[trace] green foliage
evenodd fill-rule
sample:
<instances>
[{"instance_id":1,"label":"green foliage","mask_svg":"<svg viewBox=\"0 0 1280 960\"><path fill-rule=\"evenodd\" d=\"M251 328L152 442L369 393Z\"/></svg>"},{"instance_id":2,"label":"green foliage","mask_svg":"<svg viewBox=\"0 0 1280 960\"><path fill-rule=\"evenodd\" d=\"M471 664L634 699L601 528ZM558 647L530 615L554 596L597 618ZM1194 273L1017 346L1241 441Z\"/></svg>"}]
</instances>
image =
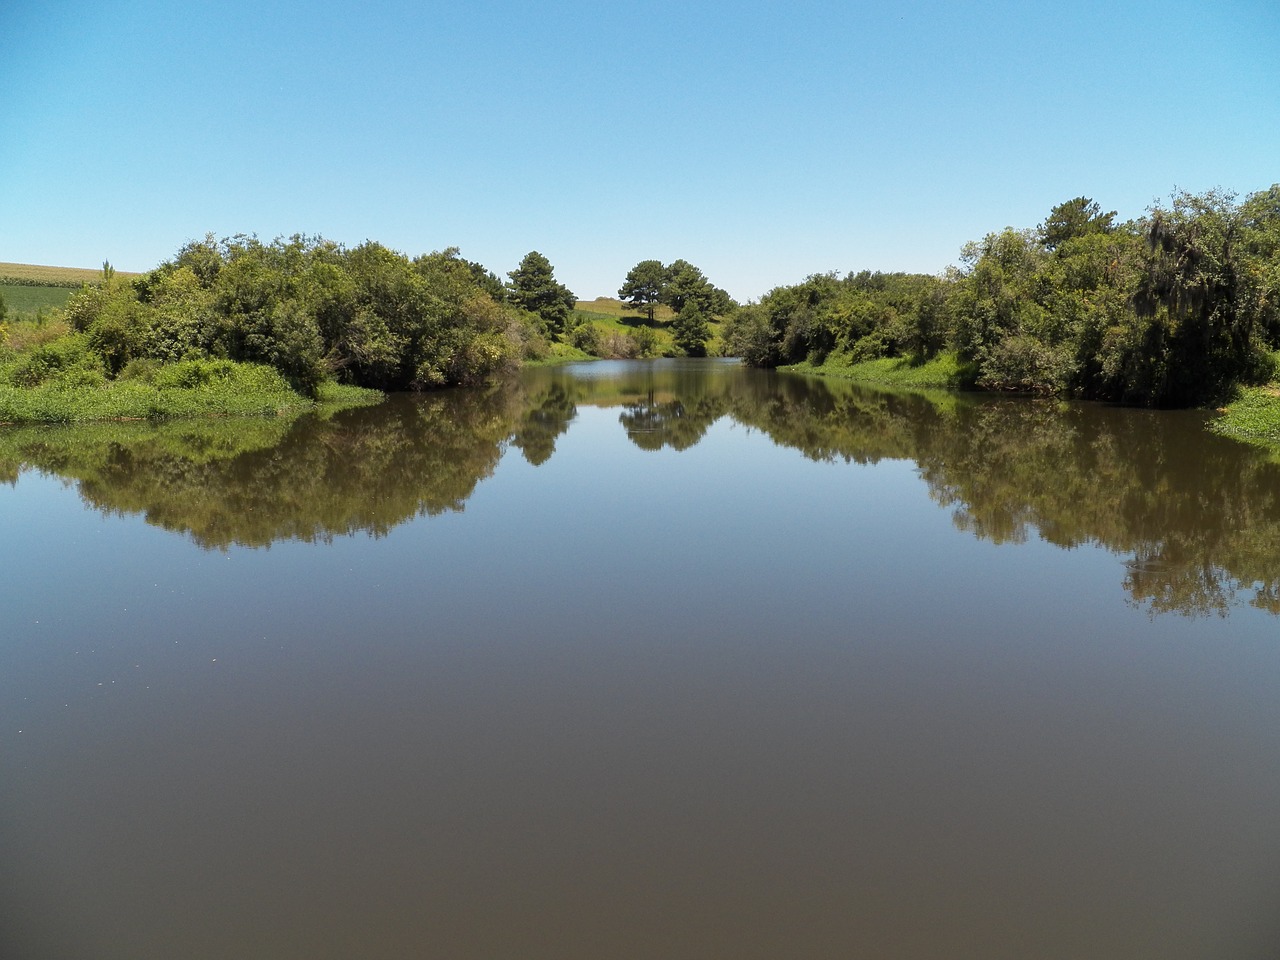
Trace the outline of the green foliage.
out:
<instances>
[{"instance_id":1,"label":"green foliage","mask_svg":"<svg viewBox=\"0 0 1280 960\"><path fill-rule=\"evenodd\" d=\"M537 251L530 251L510 274L509 297L517 306L540 317L547 332L553 335L564 331L567 319L576 302L576 296L566 287L555 280L552 266L547 258Z\"/></svg>"},{"instance_id":2,"label":"green foliage","mask_svg":"<svg viewBox=\"0 0 1280 960\"><path fill-rule=\"evenodd\" d=\"M1263 382L1268 374L1267 350L1280 344L1280 188L1279 184L1237 203L1233 196L1215 191L1201 195L1175 194L1170 208L1155 207L1143 222L1118 224L1090 198L1077 197L1055 206L1037 230L1004 229L963 247L962 268L940 277L900 274L815 275L794 286L777 288L731 317L725 331L726 349L754 365L820 364L833 352L850 362L900 356L919 361L953 349L983 388L1087 397L1148 406L1183 406L1219 403L1239 385Z\"/></svg>"},{"instance_id":3,"label":"green foliage","mask_svg":"<svg viewBox=\"0 0 1280 960\"><path fill-rule=\"evenodd\" d=\"M1055 206L1039 229L1040 242L1050 251L1056 250L1069 240L1093 234L1106 233L1112 230L1116 212L1103 213L1099 205L1090 198L1077 197Z\"/></svg>"},{"instance_id":4,"label":"green foliage","mask_svg":"<svg viewBox=\"0 0 1280 960\"><path fill-rule=\"evenodd\" d=\"M350 251L323 239L298 236L268 244L244 235L218 241L210 236L184 245L175 259L144 275L127 279L105 269L102 283L83 287L68 300L65 316L72 329L85 334L90 348L100 357L109 376L117 376L140 359L168 365L189 359L216 358L267 365L279 371L295 389L311 397L329 379L385 390L419 389L481 381L542 350L539 334L517 310L502 301L496 278L452 249L410 259L370 241Z\"/></svg>"},{"instance_id":5,"label":"green foliage","mask_svg":"<svg viewBox=\"0 0 1280 960\"><path fill-rule=\"evenodd\" d=\"M62 339L5 368L0 368L0 423L78 422L114 419L145 419L210 416L249 416L295 414L314 408L316 402L298 394L276 370L262 365L243 364L225 360L194 360L156 368L148 361L133 361L124 376L109 381L95 354L87 346L83 335ZM381 394L372 391L323 385L317 393L330 405L353 406L381 399Z\"/></svg>"},{"instance_id":6,"label":"green foliage","mask_svg":"<svg viewBox=\"0 0 1280 960\"><path fill-rule=\"evenodd\" d=\"M101 360L90 348L87 337L80 335L64 337L39 346L19 358L5 369L3 379L15 387L34 387L48 383L70 386L86 383L99 383L105 379L105 370Z\"/></svg>"},{"instance_id":7,"label":"green foliage","mask_svg":"<svg viewBox=\"0 0 1280 960\"><path fill-rule=\"evenodd\" d=\"M665 282L659 293L659 301L668 306L677 314L689 303L693 303L703 315L710 317L727 315L735 305L727 292L712 285L700 269L685 260L676 260L666 268Z\"/></svg>"},{"instance_id":8,"label":"green foliage","mask_svg":"<svg viewBox=\"0 0 1280 960\"><path fill-rule=\"evenodd\" d=\"M639 263L629 271L617 295L631 306L644 312L650 324L654 324L657 305L667 306L676 316L689 304L693 304L701 315L708 319L726 316L737 306L725 291L712 285L700 269L685 260L677 260L665 267L659 260L646 260Z\"/></svg>"},{"instance_id":9,"label":"green foliage","mask_svg":"<svg viewBox=\"0 0 1280 960\"><path fill-rule=\"evenodd\" d=\"M710 337L710 330L706 315L696 300L687 300L679 311L671 326L671 330L676 347L688 356L705 356L707 351L707 342Z\"/></svg>"},{"instance_id":10,"label":"green foliage","mask_svg":"<svg viewBox=\"0 0 1280 960\"><path fill-rule=\"evenodd\" d=\"M649 321L653 323L655 307L661 302L663 291L667 282L667 268L658 260L646 260L639 263L629 271L617 294L620 299L631 304L633 308L644 311Z\"/></svg>"},{"instance_id":11,"label":"green foliage","mask_svg":"<svg viewBox=\"0 0 1280 960\"><path fill-rule=\"evenodd\" d=\"M784 368L791 371L837 379L915 388L969 389L975 385L976 371L972 364L965 364L954 352L945 352L921 363L905 357L892 358L886 357L868 360L857 360L842 354L829 355L822 364L798 363Z\"/></svg>"},{"instance_id":12,"label":"green foliage","mask_svg":"<svg viewBox=\"0 0 1280 960\"><path fill-rule=\"evenodd\" d=\"M948 343L951 337L954 285L939 278L922 275L863 272L842 277L832 273L812 275L800 284L772 289L759 303L738 309L725 325L726 350L758 366L773 366L802 362L821 363L828 354L837 351L862 360L883 356L909 356L922 360L934 355Z\"/></svg>"},{"instance_id":13,"label":"green foliage","mask_svg":"<svg viewBox=\"0 0 1280 960\"><path fill-rule=\"evenodd\" d=\"M1211 422L1210 427L1215 432L1274 450L1280 450L1280 389L1274 385L1265 387L1244 388L1238 397L1225 408L1222 416Z\"/></svg>"},{"instance_id":14,"label":"green foliage","mask_svg":"<svg viewBox=\"0 0 1280 960\"><path fill-rule=\"evenodd\" d=\"M573 327L570 337L570 342L576 348L592 355L598 355L601 345L602 338L600 328L590 322L582 322Z\"/></svg>"},{"instance_id":15,"label":"green foliage","mask_svg":"<svg viewBox=\"0 0 1280 960\"><path fill-rule=\"evenodd\" d=\"M637 328L629 335L634 344L634 357L643 358L657 356L660 351L660 340L656 332L651 328L642 326Z\"/></svg>"}]
</instances>

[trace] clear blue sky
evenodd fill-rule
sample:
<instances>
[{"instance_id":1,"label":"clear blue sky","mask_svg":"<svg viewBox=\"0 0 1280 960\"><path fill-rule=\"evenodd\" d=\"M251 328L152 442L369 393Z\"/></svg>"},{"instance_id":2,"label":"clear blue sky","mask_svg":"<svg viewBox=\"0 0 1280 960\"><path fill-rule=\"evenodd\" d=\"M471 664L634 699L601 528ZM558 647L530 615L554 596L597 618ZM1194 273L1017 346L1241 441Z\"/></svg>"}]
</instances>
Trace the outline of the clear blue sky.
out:
<instances>
[{"instance_id":1,"label":"clear blue sky","mask_svg":"<svg viewBox=\"0 0 1280 960\"><path fill-rule=\"evenodd\" d=\"M503 276L531 249L540 250L581 299L613 294L637 260L686 258L743 301L816 272L871 269L937 272L956 261L962 243L1006 226L1032 227L1059 201L1085 194L1128 219L1176 189L1256 191L1280 180L1280 5L1271 0L1118 0L1038 4L1026 0L863 2L484 0L450 3L101 0L5 0L0 6L0 260L145 271L204 233L319 234L351 246L370 238L411 255L454 245Z\"/></svg>"}]
</instances>

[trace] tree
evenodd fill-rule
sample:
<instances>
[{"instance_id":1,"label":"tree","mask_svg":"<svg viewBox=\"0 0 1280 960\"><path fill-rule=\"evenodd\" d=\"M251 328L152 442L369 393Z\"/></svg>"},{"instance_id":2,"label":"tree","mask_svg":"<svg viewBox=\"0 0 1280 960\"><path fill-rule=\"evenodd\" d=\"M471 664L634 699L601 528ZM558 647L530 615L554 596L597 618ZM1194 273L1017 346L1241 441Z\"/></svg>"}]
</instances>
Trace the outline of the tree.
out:
<instances>
[{"instance_id":1,"label":"tree","mask_svg":"<svg viewBox=\"0 0 1280 960\"><path fill-rule=\"evenodd\" d=\"M689 300L683 306L672 323L671 331L676 346L689 356L706 356L706 343L710 336L710 331L705 313L695 301Z\"/></svg>"},{"instance_id":2,"label":"tree","mask_svg":"<svg viewBox=\"0 0 1280 960\"><path fill-rule=\"evenodd\" d=\"M667 268L658 260L643 260L630 270L618 292L619 298L629 303L637 309L645 310L649 321L653 323L655 306L660 302L668 279Z\"/></svg>"},{"instance_id":3,"label":"tree","mask_svg":"<svg viewBox=\"0 0 1280 960\"><path fill-rule=\"evenodd\" d=\"M1265 288L1258 270L1251 269L1244 243L1247 223L1234 195L1214 190L1201 195L1175 193L1171 209L1154 208L1147 231L1148 251L1133 299L1136 332L1126 367L1123 399L1158 406L1194 405L1223 400L1237 384L1265 379L1272 371L1266 340Z\"/></svg>"},{"instance_id":4,"label":"tree","mask_svg":"<svg viewBox=\"0 0 1280 960\"><path fill-rule=\"evenodd\" d=\"M564 330L568 316L577 301L576 296L565 286L555 280L552 265L546 257L537 251L531 251L522 260L519 266L509 273L511 299L518 306L541 317L548 330L554 334Z\"/></svg>"},{"instance_id":5,"label":"tree","mask_svg":"<svg viewBox=\"0 0 1280 960\"><path fill-rule=\"evenodd\" d=\"M1039 229L1041 243L1048 250L1056 250L1068 240L1094 233L1104 233L1112 231L1116 210L1104 214L1096 201L1086 197L1076 197L1055 206Z\"/></svg>"},{"instance_id":6,"label":"tree","mask_svg":"<svg viewBox=\"0 0 1280 960\"><path fill-rule=\"evenodd\" d=\"M668 266L666 272L666 282L662 289L660 300L678 314L688 301L694 301L706 316L724 316L735 306L727 292L712 285L701 270L687 261L680 259Z\"/></svg>"}]
</instances>

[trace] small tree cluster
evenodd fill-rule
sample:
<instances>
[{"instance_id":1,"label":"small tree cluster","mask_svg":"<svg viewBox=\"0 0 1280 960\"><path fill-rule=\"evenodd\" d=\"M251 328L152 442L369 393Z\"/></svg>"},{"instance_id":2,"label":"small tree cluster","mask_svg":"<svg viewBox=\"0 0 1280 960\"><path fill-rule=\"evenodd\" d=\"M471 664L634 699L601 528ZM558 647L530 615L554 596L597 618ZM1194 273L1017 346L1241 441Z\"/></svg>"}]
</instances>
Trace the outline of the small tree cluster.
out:
<instances>
[{"instance_id":1,"label":"small tree cluster","mask_svg":"<svg viewBox=\"0 0 1280 960\"><path fill-rule=\"evenodd\" d=\"M644 260L629 271L618 293L619 298L645 313L650 323L654 321L656 307L661 304L669 307L675 314L671 329L677 347L688 356L703 356L706 352L706 344L710 337L709 320L727 315L737 306L727 292L713 285L698 267L684 260L677 260L668 266L657 260Z\"/></svg>"},{"instance_id":2,"label":"small tree cluster","mask_svg":"<svg viewBox=\"0 0 1280 960\"><path fill-rule=\"evenodd\" d=\"M692 302L706 317L719 317L727 315L736 306L727 292L714 286L699 268L684 260L677 260L667 266L656 260L646 260L639 263L629 271L618 293L619 298L636 308L645 311L649 320L653 322L655 309L658 304L669 306L677 315L687 303Z\"/></svg>"}]
</instances>

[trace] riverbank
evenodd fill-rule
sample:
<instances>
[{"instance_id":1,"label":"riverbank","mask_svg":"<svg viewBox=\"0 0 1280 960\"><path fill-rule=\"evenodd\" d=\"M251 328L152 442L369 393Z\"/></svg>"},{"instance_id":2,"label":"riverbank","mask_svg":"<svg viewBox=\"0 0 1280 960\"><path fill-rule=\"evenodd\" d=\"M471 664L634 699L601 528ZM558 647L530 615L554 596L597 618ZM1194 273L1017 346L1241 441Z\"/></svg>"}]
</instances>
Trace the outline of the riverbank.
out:
<instances>
[{"instance_id":1,"label":"riverbank","mask_svg":"<svg viewBox=\"0 0 1280 960\"><path fill-rule=\"evenodd\" d=\"M1266 447L1280 452L1280 383L1274 382L1265 386L1241 389L1240 397L1222 409L1222 416L1210 422L1210 428L1219 434Z\"/></svg>"},{"instance_id":2,"label":"riverbank","mask_svg":"<svg viewBox=\"0 0 1280 960\"><path fill-rule=\"evenodd\" d=\"M959 362L955 354L942 354L922 364L914 364L906 358L883 358L860 362L852 362L838 355L831 356L823 364L801 363L784 366L780 370L830 378L912 388L973 389L974 369ZM1219 410L1221 416L1209 421L1208 428L1219 434L1280 452L1280 381L1261 386L1241 388L1236 399Z\"/></svg>"},{"instance_id":3,"label":"riverbank","mask_svg":"<svg viewBox=\"0 0 1280 960\"><path fill-rule=\"evenodd\" d=\"M106 380L92 371L74 371L28 386L13 382L14 364L0 370L0 424L67 423L118 420L155 420L184 417L216 417L289 416L316 409L328 412L380 402L384 395L378 391L332 383L321 383L314 399L296 392L277 372L265 366L224 361L186 361L143 371L128 379Z\"/></svg>"},{"instance_id":4,"label":"riverbank","mask_svg":"<svg viewBox=\"0 0 1280 960\"><path fill-rule=\"evenodd\" d=\"M864 361L853 361L844 355L832 354L821 364L805 362L783 366L779 370L832 378L907 387L954 389L972 389L976 372L970 365L962 363L954 353L944 353L922 363L914 363L906 357L880 358Z\"/></svg>"}]
</instances>

